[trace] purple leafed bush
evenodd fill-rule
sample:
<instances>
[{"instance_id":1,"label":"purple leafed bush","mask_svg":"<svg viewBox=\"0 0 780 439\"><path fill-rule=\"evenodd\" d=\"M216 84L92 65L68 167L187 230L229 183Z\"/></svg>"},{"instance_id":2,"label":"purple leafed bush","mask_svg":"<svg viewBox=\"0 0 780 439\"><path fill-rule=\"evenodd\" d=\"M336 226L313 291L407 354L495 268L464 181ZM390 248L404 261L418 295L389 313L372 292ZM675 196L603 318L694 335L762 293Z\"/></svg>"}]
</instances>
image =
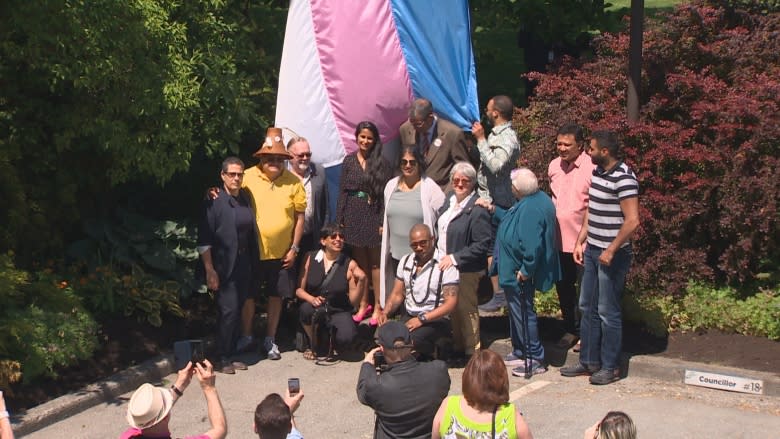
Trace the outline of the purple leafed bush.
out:
<instances>
[{"instance_id":1,"label":"purple leafed bush","mask_svg":"<svg viewBox=\"0 0 780 439\"><path fill-rule=\"evenodd\" d=\"M753 283L759 274L776 276L780 260L778 220L780 172L780 12L756 11L698 0L678 7L673 13L645 22L640 121L630 125L625 118L628 47L628 33L603 35L594 41L594 57L581 61L567 59L546 74L530 73L528 77L539 82L529 107L515 114L515 124L524 141L524 160L544 181L548 164L555 155L553 144L556 129L566 121L578 122L590 129L613 129L622 135L626 162L636 171L641 187L640 210L642 225L635 239L635 260L630 279L631 289L682 295L689 280L736 284Z\"/></svg>"}]
</instances>

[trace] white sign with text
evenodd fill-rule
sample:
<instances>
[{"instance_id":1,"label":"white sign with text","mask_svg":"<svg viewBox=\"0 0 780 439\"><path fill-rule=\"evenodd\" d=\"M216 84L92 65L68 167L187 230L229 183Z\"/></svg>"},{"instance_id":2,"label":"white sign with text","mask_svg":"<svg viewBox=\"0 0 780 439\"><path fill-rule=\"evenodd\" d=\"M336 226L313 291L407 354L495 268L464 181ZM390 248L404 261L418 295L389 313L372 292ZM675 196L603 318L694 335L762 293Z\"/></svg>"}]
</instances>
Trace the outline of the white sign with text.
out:
<instances>
[{"instance_id":1,"label":"white sign with text","mask_svg":"<svg viewBox=\"0 0 780 439\"><path fill-rule=\"evenodd\" d=\"M686 369L684 381L685 384L711 388L730 391L753 394L763 394L763 381L761 380L727 375Z\"/></svg>"}]
</instances>

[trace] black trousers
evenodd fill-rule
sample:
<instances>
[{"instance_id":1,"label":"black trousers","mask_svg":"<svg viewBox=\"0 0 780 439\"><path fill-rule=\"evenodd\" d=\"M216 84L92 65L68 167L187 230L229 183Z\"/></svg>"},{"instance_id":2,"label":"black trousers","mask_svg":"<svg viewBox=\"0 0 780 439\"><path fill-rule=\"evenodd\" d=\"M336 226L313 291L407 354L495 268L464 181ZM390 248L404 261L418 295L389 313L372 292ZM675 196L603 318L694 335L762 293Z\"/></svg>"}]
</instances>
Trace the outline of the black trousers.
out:
<instances>
[{"instance_id":1,"label":"black trousers","mask_svg":"<svg viewBox=\"0 0 780 439\"><path fill-rule=\"evenodd\" d=\"M220 358L230 356L234 350L240 327L241 313L244 303L250 294L250 269L249 254L244 251L244 255L239 255L233 272L229 278L220 280L220 286L216 296L216 300L218 311L217 342L217 353Z\"/></svg>"},{"instance_id":2,"label":"black trousers","mask_svg":"<svg viewBox=\"0 0 780 439\"><path fill-rule=\"evenodd\" d=\"M352 313L349 311L345 311L338 309L334 309L328 312L329 315L328 322L324 325L328 330L332 328L335 329L335 337L334 342L336 346L341 349L353 342L357 336L357 330L355 322L352 319ZM315 309L309 302L302 302L299 308L299 317L302 324L307 325L311 325Z\"/></svg>"},{"instance_id":3,"label":"black trousers","mask_svg":"<svg viewBox=\"0 0 780 439\"><path fill-rule=\"evenodd\" d=\"M560 263L562 275L562 279L556 283L556 289L563 320L564 328L567 332L579 336L580 319L577 313L577 296L576 283L581 279L583 271L583 267L575 264L572 253L559 252Z\"/></svg>"},{"instance_id":4,"label":"black trousers","mask_svg":"<svg viewBox=\"0 0 780 439\"><path fill-rule=\"evenodd\" d=\"M415 350L419 353L429 358L433 356L435 351L436 343L439 339L452 336L451 324L450 319L440 319L428 322L410 333L411 339ZM405 323L415 317L405 312L401 314L401 321Z\"/></svg>"}]
</instances>

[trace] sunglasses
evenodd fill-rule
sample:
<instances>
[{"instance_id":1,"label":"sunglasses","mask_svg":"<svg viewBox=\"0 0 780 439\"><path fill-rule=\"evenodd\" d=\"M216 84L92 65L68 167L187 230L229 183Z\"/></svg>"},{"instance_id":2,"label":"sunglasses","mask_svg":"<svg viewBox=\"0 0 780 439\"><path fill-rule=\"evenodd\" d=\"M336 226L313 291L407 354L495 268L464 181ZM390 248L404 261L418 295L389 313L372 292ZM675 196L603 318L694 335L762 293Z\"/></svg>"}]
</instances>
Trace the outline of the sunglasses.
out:
<instances>
[{"instance_id":1,"label":"sunglasses","mask_svg":"<svg viewBox=\"0 0 780 439\"><path fill-rule=\"evenodd\" d=\"M417 160L413 159L409 160L405 159L401 159L400 164L401 162L401 167L410 166L417 166Z\"/></svg>"},{"instance_id":2,"label":"sunglasses","mask_svg":"<svg viewBox=\"0 0 780 439\"><path fill-rule=\"evenodd\" d=\"M471 180L470 178L462 178L454 177L456 178L452 178L452 182L453 186L466 185L470 184Z\"/></svg>"},{"instance_id":3,"label":"sunglasses","mask_svg":"<svg viewBox=\"0 0 780 439\"><path fill-rule=\"evenodd\" d=\"M267 162L283 162L287 160L285 157L277 156L273 156L263 159Z\"/></svg>"},{"instance_id":4,"label":"sunglasses","mask_svg":"<svg viewBox=\"0 0 780 439\"><path fill-rule=\"evenodd\" d=\"M343 233L337 232L329 235L327 236L331 239L344 239Z\"/></svg>"},{"instance_id":5,"label":"sunglasses","mask_svg":"<svg viewBox=\"0 0 780 439\"><path fill-rule=\"evenodd\" d=\"M244 174L244 172L222 172L230 178L243 178Z\"/></svg>"},{"instance_id":6,"label":"sunglasses","mask_svg":"<svg viewBox=\"0 0 780 439\"><path fill-rule=\"evenodd\" d=\"M426 247L426 246L430 240L431 239L427 239L423 240L411 242L410 243L410 248L414 249L419 247L422 248Z\"/></svg>"},{"instance_id":7,"label":"sunglasses","mask_svg":"<svg viewBox=\"0 0 780 439\"><path fill-rule=\"evenodd\" d=\"M305 153L295 154L296 157L300 159L305 158L309 158L313 155L312 154L311 152L303 152Z\"/></svg>"}]
</instances>

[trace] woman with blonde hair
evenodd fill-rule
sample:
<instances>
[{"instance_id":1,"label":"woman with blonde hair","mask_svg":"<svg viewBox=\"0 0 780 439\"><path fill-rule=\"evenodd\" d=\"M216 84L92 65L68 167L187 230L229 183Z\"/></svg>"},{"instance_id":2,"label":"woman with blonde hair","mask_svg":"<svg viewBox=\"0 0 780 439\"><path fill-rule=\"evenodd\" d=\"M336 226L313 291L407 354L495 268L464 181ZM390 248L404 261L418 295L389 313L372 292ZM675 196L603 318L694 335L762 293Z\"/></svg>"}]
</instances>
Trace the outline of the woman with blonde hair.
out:
<instances>
[{"instance_id":1,"label":"woman with blonde hair","mask_svg":"<svg viewBox=\"0 0 780 439\"><path fill-rule=\"evenodd\" d=\"M636 428L631 418L626 413L619 411L609 411L600 422L598 422L585 431L584 439L636 439L637 435Z\"/></svg>"},{"instance_id":2,"label":"woman with blonde hair","mask_svg":"<svg viewBox=\"0 0 780 439\"><path fill-rule=\"evenodd\" d=\"M433 421L432 438L455 439L465 437L479 439L497 438L508 439L532 439L532 434L520 411L509 400L509 383L507 369L500 355L490 350L479 350L473 355L467 364L462 377L462 396L450 396L443 401Z\"/></svg>"}]
</instances>

